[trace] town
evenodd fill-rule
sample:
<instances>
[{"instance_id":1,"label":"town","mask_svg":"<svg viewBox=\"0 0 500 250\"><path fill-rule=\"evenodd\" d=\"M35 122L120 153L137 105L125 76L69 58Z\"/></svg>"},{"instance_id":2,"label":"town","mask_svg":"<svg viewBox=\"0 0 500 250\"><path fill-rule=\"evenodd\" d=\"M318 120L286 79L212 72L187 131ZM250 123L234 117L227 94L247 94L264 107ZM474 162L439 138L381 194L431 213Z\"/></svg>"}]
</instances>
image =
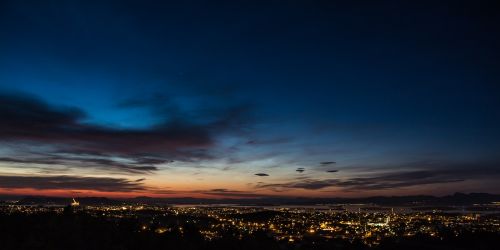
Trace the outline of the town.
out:
<instances>
[{"instance_id":1,"label":"town","mask_svg":"<svg viewBox=\"0 0 500 250\"><path fill-rule=\"evenodd\" d=\"M271 206L207 205L179 205L163 206L142 204L81 206L74 198L71 204L64 206L25 205L7 204L0 206L1 216L26 215L80 216L84 215L114 223L126 220L134 220L133 230L139 233L146 233L160 235L176 234L181 236L190 230L189 234L195 233L207 243L229 237L238 240L261 233L272 239L281 246L293 248L305 244L318 244L334 240L356 244L361 244L365 247L375 247L389 239L403 239L417 236L440 240L450 237L460 237L464 234L474 234L487 233L499 235L500 231L500 216L498 212L498 204L493 204L471 207L458 211L440 211L444 208L427 209L402 207L390 208L358 204L305 206L301 207Z\"/></svg>"}]
</instances>

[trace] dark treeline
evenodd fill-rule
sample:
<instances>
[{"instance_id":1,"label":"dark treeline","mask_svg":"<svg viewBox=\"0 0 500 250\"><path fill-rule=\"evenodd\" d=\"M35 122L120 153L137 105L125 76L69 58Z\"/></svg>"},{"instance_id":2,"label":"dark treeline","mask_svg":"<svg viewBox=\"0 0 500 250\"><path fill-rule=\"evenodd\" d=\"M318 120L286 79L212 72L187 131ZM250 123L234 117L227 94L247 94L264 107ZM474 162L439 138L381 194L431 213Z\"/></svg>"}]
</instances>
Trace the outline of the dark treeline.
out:
<instances>
[{"instance_id":1,"label":"dark treeline","mask_svg":"<svg viewBox=\"0 0 500 250\"><path fill-rule=\"evenodd\" d=\"M162 233L157 233L153 224L146 230L141 229L143 223L140 219L132 218L109 218L92 216L84 212L75 213L69 212L62 214L49 212L45 213L28 214L22 213L0 214L0 250L21 249L81 250L100 249L115 250L138 249L179 249L192 250L196 249L207 250L236 249L240 250L253 249L264 250L277 249L370 249L374 250L397 249L446 249L476 249L480 250L495 249L500 245L500 238L498 234L478 233L464 234L458 237L451 235L446 235L441 239L419 236L401 239L386 239L378 247L368 247L359 242L353 242L337 239L330 240L316 237L306 237L302 241L291 244L277 241L264 232L257 232L250 235L242 235L238 232L230 229L220 232L222 237L209 241L204 239L195 223L178 224L185 219L176 219L170 218L171 221L163 221L170 224L172 230ZM210 220L198 222L199 223L210 223Z\"/></svg>"}]
</instances>

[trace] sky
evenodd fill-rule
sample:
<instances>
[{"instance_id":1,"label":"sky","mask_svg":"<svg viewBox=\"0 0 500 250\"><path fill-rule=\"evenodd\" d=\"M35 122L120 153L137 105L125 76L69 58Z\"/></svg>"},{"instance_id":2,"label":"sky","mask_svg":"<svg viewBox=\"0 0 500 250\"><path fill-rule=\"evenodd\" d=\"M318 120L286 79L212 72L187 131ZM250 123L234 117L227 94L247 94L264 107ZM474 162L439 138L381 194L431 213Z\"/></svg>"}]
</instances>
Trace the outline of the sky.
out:
<instances>
[{"instance_id":1,"label":"sky","mask_svg":"<svg viewBox=\"0 0 500 250\"><path fill-rule=\"evenodd\" d=\"M63 196L245 198L282 197L353 197L383 195L444 195L456 192L480 192L497 193L500 188L500 52L499 7L494 1L413 1L310 1L0 1L0 194Z\"/></svg>"}]
</instances>

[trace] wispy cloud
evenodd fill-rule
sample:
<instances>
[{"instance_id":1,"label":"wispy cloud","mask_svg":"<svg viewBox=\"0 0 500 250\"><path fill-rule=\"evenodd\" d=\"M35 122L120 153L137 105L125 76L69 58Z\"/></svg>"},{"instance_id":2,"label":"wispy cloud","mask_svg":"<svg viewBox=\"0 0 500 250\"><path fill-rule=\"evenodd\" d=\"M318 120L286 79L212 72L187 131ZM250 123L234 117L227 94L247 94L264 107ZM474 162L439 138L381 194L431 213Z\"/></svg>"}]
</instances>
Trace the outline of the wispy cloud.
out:
<instances>
[{"instance_id":1,"label":"wispy cloud","mask_svg":"<svg viewBox=\"0 0 500 250\"><path fill-rule=\"evenodd\" d=\"M144 164L142 162L120 163L120 162L104 158L82 158L63 156L55 155L50 156L46 156L45 158L38 157L34 158L30 157L25 157L22 159L18 158L6 157L0 157L0 162L23 164L41 164L55 166L53 165L58 165L78 167L88 168L90 167L103 170L103 171L116 172L116 171L133 173L140 174L147 174L151 172L156 171L158 168L152 165Z\"/></svg>"},{"instance_id":2,"label":"wispy cloud","mask_svg":"<svg viewBox=\"0 0 500 250\"><path fill-rule=\"evenodd\" d=\"M391 172L377 173L366 176L330 178L316 178L312 177L298 178L291 181L280 183L260 183L256 185L257 188L280 189L297 189L316 190L335 187L348 191L359 191L382 190L404 188L432 184L442 184L460 182L467 180L478 180L498 177L500 174L492 165L476 165L476 167L442 166L440 168L432 169L422 168L424 169L408 169L394 170Z\"/></svg>"},{"instance_id":3,"label":"wispy cloud","mask_svg":"<svg viewBox=\"0 0 500 250\"><path fill-rule=\"evenodd\" d=\"M219 189L214 189L203 191L199 191L199 192L207 195L211 195L220 197L233 198L255 198L268 197L268 195L265 195L256 193L233 190L222 188L217 188Z\"/></svg>"},{"instance_id":4,"label":"wispy cloud","mask_svg":"<svg viewBox=\"0 0 500 250\"><path fill-rule=\"evenodd\" d=\"M5 176L0 176L0 188L12 189L23 188L28 188L42 190L87 190L107 192L122 192L143 191L147 188L143 185L142 180L130 181L126 179L120 178L96 177L67 176L63 175L59 176L19 176L11 175Z\"/></svg>"},{"instance_id":5,"label":"wispy cloud","mask_svg":"<svg viewBox=\"0 0 500 250\"><path fill-rule=\"evenodd\" d=\"M324 162L320 162L320 165L324 165L322 166L335 164L337 163L333 161L326 161Z\"/></svg>"}]
</instances>

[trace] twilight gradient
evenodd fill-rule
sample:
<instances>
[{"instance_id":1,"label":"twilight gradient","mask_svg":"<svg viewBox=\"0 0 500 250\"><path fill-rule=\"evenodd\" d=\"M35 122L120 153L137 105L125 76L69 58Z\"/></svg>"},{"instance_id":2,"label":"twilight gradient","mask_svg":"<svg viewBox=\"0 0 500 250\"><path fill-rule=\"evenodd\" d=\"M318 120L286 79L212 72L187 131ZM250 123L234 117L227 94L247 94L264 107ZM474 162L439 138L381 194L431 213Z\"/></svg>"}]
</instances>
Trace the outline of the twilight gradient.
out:
<instances>
[{"instance_id":1,"label":"twilight gradient","mask_svg":"<svg viewBox=\"0 0 500 250\"><path fill-rule=\"evenodd\" d=\"M498 8L495 3L450 1L407 3L396 1L359 2L313 1L183 1L166 3L158 1L0 1L0 193L19 194L130 197L134 196L244 198L279 196L323 197L414 194L445 194L455 192L496 192L500 187L500 90Z\"/></svg>"}]
</instances>

